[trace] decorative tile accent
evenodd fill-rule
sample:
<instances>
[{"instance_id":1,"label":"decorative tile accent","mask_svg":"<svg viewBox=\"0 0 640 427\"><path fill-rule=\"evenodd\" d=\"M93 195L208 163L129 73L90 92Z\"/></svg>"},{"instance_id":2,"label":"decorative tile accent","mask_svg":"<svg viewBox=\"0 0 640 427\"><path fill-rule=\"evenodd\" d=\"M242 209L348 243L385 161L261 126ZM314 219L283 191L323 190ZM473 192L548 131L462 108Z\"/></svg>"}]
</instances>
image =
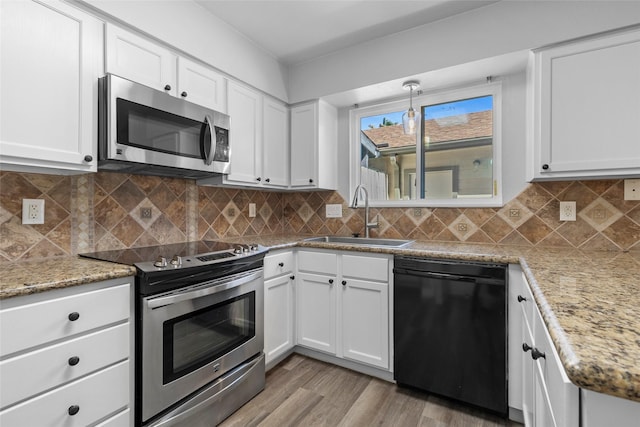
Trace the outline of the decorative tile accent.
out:
<instances>
[{"instance_id":1,"label":"decorative tile accent","mask_svg":"<svg viewBox=\"0 0 640 427\"><path fill-rule=\"evenodd\" d=\"M7 172L0 173L0 262L38 258L198 239L217 239L241 236L269 235L285 233L350 235L356 233L364 234L364 209L351 209L338 192L328 191L282 193L198 186L191 180L101 172L73 177ZM520 194L500 208L371 208L371 220L377 219L379 227L371 231L373 236L449 242L468 242L535 247L573 247L591 250L640 252L640 201L623 201L623 180L595 180L568 182L549 182L529 184ZM42 198L46 200L46 223L42 225L21 225L22 198ZM576 201L578 214L575 222L558 221L560 200ZM327 203L343 205L343 218L325 218L325 207ZM257 217L248 217L248 203L256 203ZM151 218L140 218L141 207L151 209Z\"/></svg>"}]
</instances>

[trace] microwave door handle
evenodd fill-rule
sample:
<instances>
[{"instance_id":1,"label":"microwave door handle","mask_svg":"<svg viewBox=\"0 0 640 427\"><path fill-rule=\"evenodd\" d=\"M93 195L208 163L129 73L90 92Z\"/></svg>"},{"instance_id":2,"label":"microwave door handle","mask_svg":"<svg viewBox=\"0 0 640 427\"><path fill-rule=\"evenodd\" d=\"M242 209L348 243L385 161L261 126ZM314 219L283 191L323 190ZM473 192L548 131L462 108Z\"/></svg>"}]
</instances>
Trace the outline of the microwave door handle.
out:
<instances>
[{"instance_id":1,"label":"microwave door handle","mask_svg":"<svg viewBox=\"0 0 640 427\"><path fill-rule=\"evenodd\" d=\"M146 302L147 307L152 309L188 300L190 300L209 295L240 286L262 277L263 273L262 270L231 280L224 281L216 281L210 286L189 291L179 292L170 295L148 299Z\"/></svg>"},{"instance_id":2,"label":"microwave door handle","mask_svg":"<svg viewBox=\"0 0 640 427\"><path fill-rule=\"evenodd\" d=\"M206 143L204 134L207 133L203 130L202 146L202 150L204 154L204 161L205 165L211 165L214 155L216 142L214 128L212 124L212 120L210 116L206 115L204 119L207 126L209 130L210 136L210 143L209 150L206 150Z\"/></svg>"}]
</instances>

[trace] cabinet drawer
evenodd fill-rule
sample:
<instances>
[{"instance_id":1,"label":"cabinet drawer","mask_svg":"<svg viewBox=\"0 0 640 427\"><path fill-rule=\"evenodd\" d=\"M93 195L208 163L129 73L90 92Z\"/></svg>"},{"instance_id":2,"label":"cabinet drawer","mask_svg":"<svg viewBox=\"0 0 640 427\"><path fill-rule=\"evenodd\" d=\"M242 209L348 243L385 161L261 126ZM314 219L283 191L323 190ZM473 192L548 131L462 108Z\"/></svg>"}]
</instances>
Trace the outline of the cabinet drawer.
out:
<instances>
[{"instance_id":1,"label":"cabinet drawer","mask_svg":"<svg viewBox=\"0 0 640 427\"><path fill-rule=\"evenodd\" d=\"M0 384L1 407L5 407L19 401L90 373L129 357L129 322L120 325L44 348L39 350L17 356L0 362L0 376L3 380ZM76 357L80 360L73 367L69 362L72 357Z\"/></svg>"},{"instance_id":2,"label":"cabinet drawer","mask_svg":"<svg viewBox=\"0 0 640 427\"><path fill-rule=\"evenodd\" d=\"M568 378L549 335L541 315L536 307L534 307L533 331L534 337L534 347L546 355L545 357L537 359L536 366L539 370L547 390L552 412L557 425L569 427L573 426L578 427L579 405L578 397L579 389Z\"/></svg>"},{"instance_id":3,"label":"cabinet drawer","mask_svg":"<svg viewBox=\"0 0 640 427\"><path fill-rule=\"evenodd\" d=\"M130 288L128 284L112 287L21 306L0 311L1 352L2 356L69 336L120 321L128 319L130 310ZM76 313L80 316L74 321L69 320L71 313Z\"/></svg>"},{"instance_id":4,"label":"cabinet drawer","mask_svg":"<svg viewBox=\"0 0 640 427\"><path fill-rule=\"evenodd\" d=\"M378 281L388 282L388 268L389 262L387 258L366 256L348 255L343 255L343 276L348 277L354 277L360 279L366 279Z\"/></svg>"},{"instance_id":5,"label":"cabinet drawer","mask_svg":"<svg viewBox=\"0 0 640 427\"><path fill-rule=\"evenodd\" d=\"M298 254L298 270L302 271L319 273L329 275L337 275L337 254L332 253L305 251L300 251Z\"/></svg>"},{"instance_id":6,"label":"cabinet drawer","mask_svg":"<svg viewBox=\"0 0 640 427\"><path fill-rule=\"evenodd\" d=\"M131 427L131 413L130 409L126 409L126 410L119 413L99 424L94 427Z\"/></svg>"},{"instance_id":7,"label":"cabinet drawer","mask_svg":"<svg viewBox=\"0 0 640 427\"><path fill-rule=\"evenodd\" d=\"M111 367L22 403L0 413L0 426L9 427L40 426L38 427L55 426L76 427L89 425L106 416L128 406L129 400L129 364L127 360ZM70 406L79 406L79 410L73 417L68 413Z\"/></svg>"},{"instance_id":8,"label":"cabinet drawer","mask_svg":"<svg viewBox=\"0 0 640 427\"><path fill-rule=\"evenodd\" d=\"M293 272L293 254L290 250L285 252L279 252L266 256L264 262L264 276L265 280L284 274L288 274Z\"/></svg>"}]
</instances>

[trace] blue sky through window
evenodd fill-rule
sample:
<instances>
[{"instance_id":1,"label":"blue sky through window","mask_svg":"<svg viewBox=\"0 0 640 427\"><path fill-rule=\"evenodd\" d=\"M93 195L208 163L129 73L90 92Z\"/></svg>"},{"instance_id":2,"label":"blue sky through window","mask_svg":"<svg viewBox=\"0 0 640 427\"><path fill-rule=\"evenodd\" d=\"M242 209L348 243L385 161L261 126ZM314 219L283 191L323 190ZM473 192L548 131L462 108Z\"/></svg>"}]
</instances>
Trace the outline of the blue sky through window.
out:
<instances>
[{"instance_id":1,"label":"blue sky through window","mask_svg":"<svg viewBox=\"0 0 640 427\"><path fill-rule=\"evenodd\" d=\"M491 110L493 101L492 96L480 97L445 103L432 105L424 108L426 120L463 114ZM379 115L361 118L361 130L369 130L371 125L376 128L382 123L384 118L394 123L402 124L402 116L405 111L391 112Z\"/></svg>"}]
</instances>

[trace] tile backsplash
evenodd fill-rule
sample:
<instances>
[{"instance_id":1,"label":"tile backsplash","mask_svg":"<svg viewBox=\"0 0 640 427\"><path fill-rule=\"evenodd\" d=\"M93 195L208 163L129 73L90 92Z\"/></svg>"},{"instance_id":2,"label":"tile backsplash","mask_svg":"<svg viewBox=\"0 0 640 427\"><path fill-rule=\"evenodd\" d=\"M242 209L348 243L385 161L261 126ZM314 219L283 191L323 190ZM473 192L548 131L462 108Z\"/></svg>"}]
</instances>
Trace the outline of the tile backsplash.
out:
<instances>
[{"instance_id":1,"label":"tile backsplash","mask_svg":"<svg viewBox=\"0 0 640 427\"><path fill-rule=\"evenodd\" d=\"M350 235L364 230L364 211L351 209L338 192L326 191L286 193L198 186L191 180L109 173L63 176L7 172L0 172L0 262L75 254L84 252L196 240L289 233ZM539 183L530 184L516 197L501 208L372 208L372 216L377 215L380 226L371 233L380 237L533 246L560 246L600 250L640 250L640 201L623 201L623 180L595 180ZM22 198L40 198L45 200L45 223L41 225L21 225ZM559 201L576 201L577 221L559 222ZM343 218L325 218L325 204L343 204ZM248 203L256 203L256 217L249 217Z\"/></svg>"}]
</instances>

